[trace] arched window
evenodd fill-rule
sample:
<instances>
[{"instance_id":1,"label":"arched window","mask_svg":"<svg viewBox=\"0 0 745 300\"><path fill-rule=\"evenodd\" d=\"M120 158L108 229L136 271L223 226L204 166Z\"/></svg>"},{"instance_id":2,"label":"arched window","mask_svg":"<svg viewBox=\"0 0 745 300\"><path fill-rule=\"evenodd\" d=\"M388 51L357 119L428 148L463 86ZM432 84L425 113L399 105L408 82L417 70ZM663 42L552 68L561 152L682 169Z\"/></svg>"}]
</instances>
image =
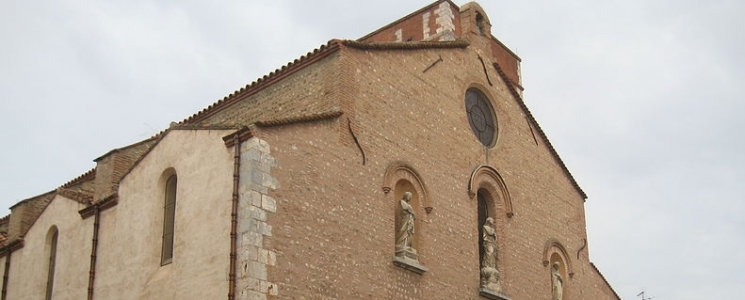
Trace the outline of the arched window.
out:
<instances>
[{"instance_id":1,"label":"arched window","mask_svg":"<svg viewBox=\"0 0 745 300\"><path fill-rule=\"evenodd\" d=\"M483 263L484 257L484 225L488 216L490 215L488 210L487 201L484 194L484 190L480 190L477 194L477 207L478 221L477 225L479 237L479 261Z\"/></svg>"},{"instance_id":2,"label":"arched window","mask_svg":"<svg viewBox=\"0 0 745 300\"><path fill-rule=\"evenodd\" d=\"M479 189L477 193L477 201L478 229L479 235L478 240L479 244L480 282L480 294L491 299L496 299L489 297L495 293L501 293L502 291L499 269L499 264L498 254L499 250L498 243L498 237L495 225L495 221L492 216L490 204L493 202L489 193L486 189Z\"/></svg>"},{"instance_id":3,"label":"arched window","mask_svg":"<svg viewBox=\"0 0 745 300\"><path fill-rule=\"evenodd\" d=\"M468 186L468 194L471 199L475 200L477 216L476 220L479 235L478 240L478 256L480 268L480 282L479 295L489 299L507 299L502 288L502 268L499 255L505 251L500 247L505 245L500 242L500 232L504 233L501 229L512 215L511 200L505 184L498 172L493 167L482 165L476 168L471 175Z\"/></svg>"},{"instance_id":4,"label":"arched window","mask_svg":"<svg viewBox=\"0 0 745 300\"><path fill-rule=\"evenodd\" d=\"M53 226L47 236L47 243L49 251L48 258L48 270L47 277L46 294L45 299L48 300L52 299L52 295L54 283L54 277L56 261L57 242L58 238L58 232L57 228Z\"/></svg>"},{"instance_id":5,"label":"arched window","mask_svg":"<svg viewBox=\"0 0 745 300\"><path fill-rule=\"evenodd\" d=\"M384 176L383 190L386 194L388 199L395 203L394 231L394 251L393 264L419 274L426 272L427 268L420 261L420 254L427 254L422 232L427 230L421 226L426 223L426 215L432 211L432 205L427 199L425 186L421 178L413 168L404 162L394 162L388 167Z\"/></svg>"},{"instance_id":6,"label":"arched window","mask_svg":"<svg viewBox=\"0 0 745 300\"><path fill-rule=\"evenodd\" d=\"M475 17L476 21L477 28L480 35L484 35L485 31L484 19L482 15L481 14L477 12Z\"/></svg>"},{"instance_id":7,"label":"arched window","mask_svg":"<svg viewBox=\"0 0 745 300\"><path fill-rule=\"evenodd\" d=\"M177 185L177 176L174 174L169 176L166 182L165 187L164 212L163 226L162 245L161 265L165 265L172 262L174 237L174 226Z\"/></svg>"}]
</instances>

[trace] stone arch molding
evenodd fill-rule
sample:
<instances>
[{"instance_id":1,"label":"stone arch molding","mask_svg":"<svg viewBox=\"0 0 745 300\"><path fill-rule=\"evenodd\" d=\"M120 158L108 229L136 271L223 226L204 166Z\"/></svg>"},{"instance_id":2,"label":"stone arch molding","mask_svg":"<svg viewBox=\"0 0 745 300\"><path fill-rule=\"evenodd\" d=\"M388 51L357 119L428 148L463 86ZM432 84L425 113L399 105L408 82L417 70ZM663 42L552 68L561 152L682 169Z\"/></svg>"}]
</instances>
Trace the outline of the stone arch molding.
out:
<instances>
[{"instance_id":1,"label":"stone arch molding","mask_svg":"<svg viewBox=\"0 0 745 300\"><path fill-rule=\"evenodd\" d=\"M471 199L474 199L479 189L486 189L490 194L499 198L503 204L506 215L510 218L514 215L510 195L505 183L500 174L493 167L485 165L479 165L471 174L468 185L468 194Z\"/></svg>"},{"instance_id":2,"label":"stone arch molding","mask_svg":"<svg viewBox=\"0 0 745 300\"><path fill-rule=\"evenodd\" d=\"M432 211L433 207L427 195L424 183L420 175L408 163L400 161L397 161L390 164L386 170L383 183L382 189L386 195L393 189L398 181L403 180L409 181L413 186L420 200L420 204L424 206L426 212L429 213Z\"/></svg>"},{"instance_id":3,"label":"stone arch molding","mask_svg":"<svg viewBox=\"0 0 745 300\"><path fill-rule=\"evenodd\" d=\"M543 262L544 267L549 267L550 262L552 254L558 254L562 260L565 265L566 271L570 278L573 278L574 273L570 259L565 247L555 238L551 238L547 240L544 246L543 257Z\"/></svg>"}]
</instances>

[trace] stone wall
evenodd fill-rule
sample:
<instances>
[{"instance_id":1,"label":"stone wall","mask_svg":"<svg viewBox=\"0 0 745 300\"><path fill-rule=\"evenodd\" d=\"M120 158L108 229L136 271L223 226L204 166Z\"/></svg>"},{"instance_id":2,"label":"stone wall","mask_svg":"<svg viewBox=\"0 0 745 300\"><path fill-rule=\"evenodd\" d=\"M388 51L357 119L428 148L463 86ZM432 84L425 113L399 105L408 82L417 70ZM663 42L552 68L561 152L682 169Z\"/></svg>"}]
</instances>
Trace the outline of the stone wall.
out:
<instances>
[{"instance_id":1,"label":"stone wall","mask_svg":"<svg viewBox=\"0 0 745 300\"><path fill-rule=\"evenodd\" d=\"M237 283L238 299L262 300L270 296L278 296L278 286L268 279L268 269L276 265L276 253L269 243L265 241L265 237L272 237L272 226L267 223L267 217L277 211L277 203L268 193L278 187L278 182L270 173L276 163L270 152L270 146L264 141L257 138L252 138L241 145L239 198L237 255L238 276Z\"/></svg>"}]
</instances>

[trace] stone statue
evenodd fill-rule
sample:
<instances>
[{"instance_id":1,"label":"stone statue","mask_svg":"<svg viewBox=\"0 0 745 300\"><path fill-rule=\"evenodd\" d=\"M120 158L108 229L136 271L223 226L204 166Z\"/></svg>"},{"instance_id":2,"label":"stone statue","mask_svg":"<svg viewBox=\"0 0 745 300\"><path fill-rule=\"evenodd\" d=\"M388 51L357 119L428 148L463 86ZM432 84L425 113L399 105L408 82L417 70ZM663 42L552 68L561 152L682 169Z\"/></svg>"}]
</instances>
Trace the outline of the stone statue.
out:
<instances>
[{"instance_id":1,"label":"stone statue","mask_svg":"<svg viewBox=\"0 0 745 300\"><path fill-rule=\"evenodd\" d=\"M493 226L493 218L488 217L483 226L482 242L483 252L481 263L481 287L497 292L501 292L501 284L499 281L500 275L497 269L497 239L496 232Z\"/></svg>"},{"instance_id":2,"label":"stone statue","mask_svg":"<svg viewBox=\"0 0 745 300\"><path fill-rule=\"evenodd\" d=\"M552 300L562 300L563 296L563 280L559 270L561 264L557 261L552 264L552 268L551 272L552 278Z\"/></svg>"},{"instance_id":3,"label":"stone statue","mask_svg":"<svg viewBox=\"0 0 745 300\"><path fill-rule=\"evenodd\" d=\"M396 251L398 256L406 256L404 252L416 253L416 250L412 248L412 242L415 229L415 216L413 208L410 204L412 196L411 192L405 192L400 202L400 226L397 233L396 244Z\"/></svg>"}]
</instances>

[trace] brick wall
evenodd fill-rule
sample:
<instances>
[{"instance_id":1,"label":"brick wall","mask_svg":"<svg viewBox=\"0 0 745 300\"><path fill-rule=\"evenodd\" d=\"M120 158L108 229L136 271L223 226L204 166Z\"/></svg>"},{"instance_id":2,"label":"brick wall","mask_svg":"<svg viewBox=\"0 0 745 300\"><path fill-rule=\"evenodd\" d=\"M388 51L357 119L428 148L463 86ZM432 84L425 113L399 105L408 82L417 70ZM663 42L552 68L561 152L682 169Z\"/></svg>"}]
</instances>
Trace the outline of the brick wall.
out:
<instances>
[{"instance_id":1,"label":"brick wall","mask_svg":"<svg viewBox=\"0 0 745 300\"><path fill-rule=\"evenodd\" d=\"M287 118L307 115L327 111L337 106L336 97L338 86L335 85L338 75L336 66L338 59L338 53L334 53L311 65L289 75L282 80L276 83L263 88L260 92L246 97L239 102L201 122L200 125L242 125L246 126L259 121L267 121L279 118Z\"/></svg>"},{"instance_id":2,"label":"brick wall","mask_svg":"<svg viewBox=\"0 0 745 300\"><path fill-rule=\"evenodd\" d=\"M8 241L12 241L23 236L55 196L54 191L34 197L24 200L11 207L11 213L8 222Z\"/></svg>"},{"instance_id":3,"label":"brick wall","mask_svg":"<svg viewBox=\"0 0 745 300\"><path fill-rule=\"evenodd\" d=\"M598 299L613 299L598 286L599 278L591 269L587 255L583 195L566 175L560 163L532 128L525 113L491 65L495 57L483 57L487 67L486 75L478 56L490 51L473 47L466 49L432 49L384 51L343 48L337 64L327 65L326 73L340 75L333 79L344 114L339 118L256 130L256 136L267 142L277 163L271 174L278 182L278 188L267 192L276 202L276 213L266 215L266 224L272 228L270 236L263 236L263 248L275 254L275 264L267 266L267 281L276 284L278 299L344 299L367 298L412 299L477 299L479 283L478 237L475 199L467 194L469 177L477 166L484 164L494 167L503 178L512 202L514 217L507 217L502 199L496 194L491 204L499 238L499 256L504 292L517 299L550 299L550 269L543 263L546 241L556 239L566 250L565 258L572 266L573 275L566 279L566 294L569 299L592 295ZM395 162L404 162L421 175L432 212L426 213L422 200L416 205L419 258L429 271L420 275L393 265L396 213L399 191L384 192L384 176L388 167ZM484 148L472 134L466 117L463 96L470 87L480 88L491 100L499 123L499 140L493 148ZM425 72L439 57L444 60ZM280 94L273 101L289 101ZM307 90L318 90L319 86L308 86Z\"/></svg>"},{"instance_id":4,"label":"brick wall","mask_svg":"<svg viewBox=\"0 0 745 300\"><path fill-rule=\"evenodd\" d=\"M411 41L434 40L438 41L445 40L450 40L461 35L460 16L458 7L449 1L440 1L402 18L360 39L361 41L372 42L406 42ZM453 33L446 36L445 31Z\"/></svg>"}]
</instances>

